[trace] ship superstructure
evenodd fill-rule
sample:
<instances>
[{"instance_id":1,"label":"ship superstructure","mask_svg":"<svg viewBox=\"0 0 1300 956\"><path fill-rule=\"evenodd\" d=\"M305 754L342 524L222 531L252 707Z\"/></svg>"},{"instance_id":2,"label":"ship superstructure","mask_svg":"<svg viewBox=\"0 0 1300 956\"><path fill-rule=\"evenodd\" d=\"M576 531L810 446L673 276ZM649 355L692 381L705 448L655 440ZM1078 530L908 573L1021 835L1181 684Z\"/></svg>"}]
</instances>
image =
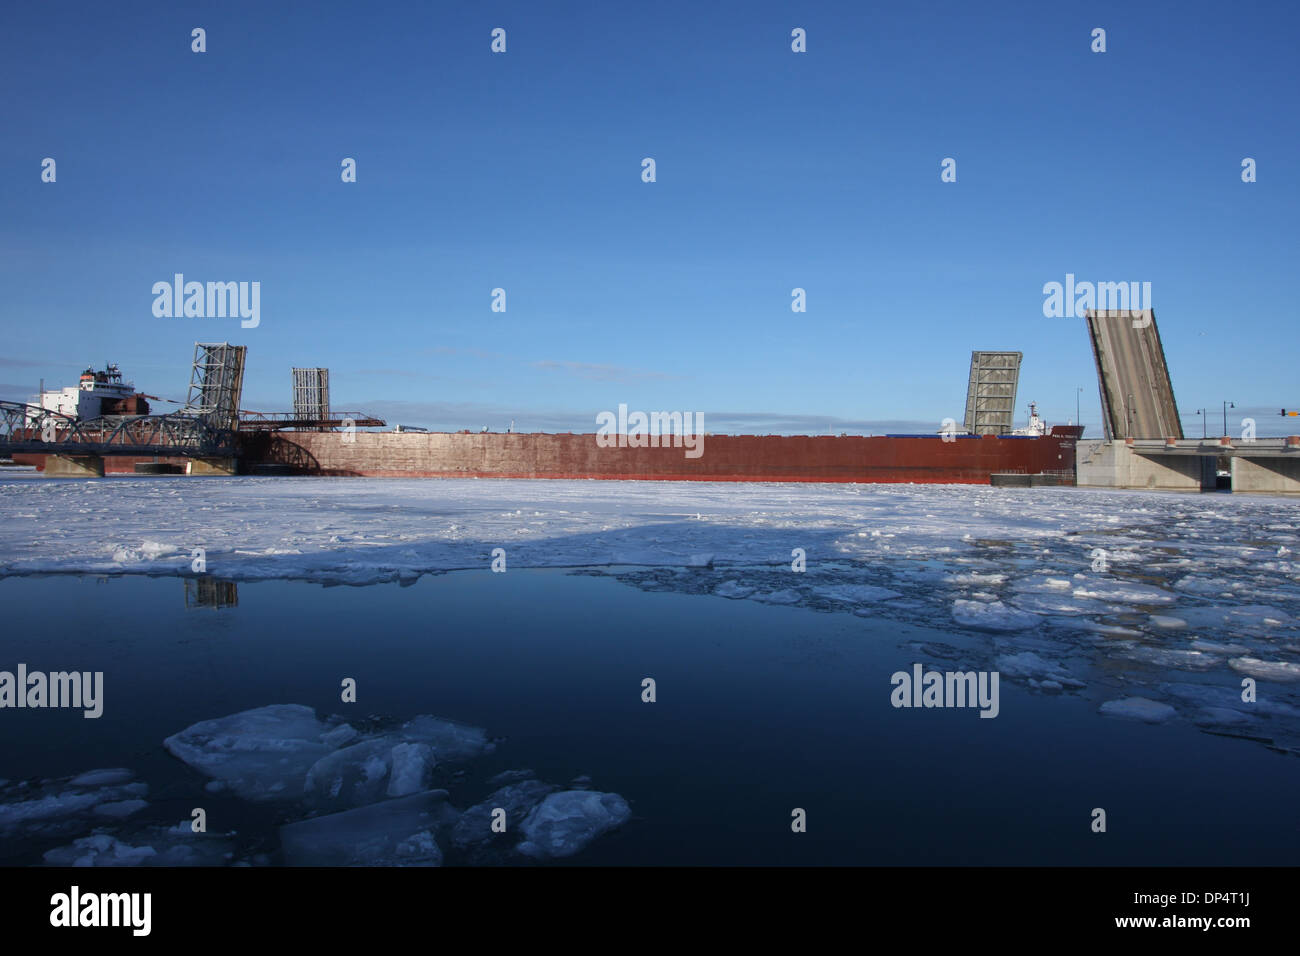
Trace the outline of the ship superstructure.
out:
<instances>
[{"instance_id":1,"label":"ship superstructure","mask_svg":"<svg viewBox=\"0 0 1300 956\"><path fill-rule=\"evenodd\" d=\"M78 385L55 390L44 390L40 396L40 408L71 418L82 420L109 416L149 414L149 405L145 395L136 392L133 383L124 381L118 365L110 363L100 371L88 366L81 375ZM39 414L35 409L29 413L29 420L34 420Z\"/></svg>"}]
</instances>

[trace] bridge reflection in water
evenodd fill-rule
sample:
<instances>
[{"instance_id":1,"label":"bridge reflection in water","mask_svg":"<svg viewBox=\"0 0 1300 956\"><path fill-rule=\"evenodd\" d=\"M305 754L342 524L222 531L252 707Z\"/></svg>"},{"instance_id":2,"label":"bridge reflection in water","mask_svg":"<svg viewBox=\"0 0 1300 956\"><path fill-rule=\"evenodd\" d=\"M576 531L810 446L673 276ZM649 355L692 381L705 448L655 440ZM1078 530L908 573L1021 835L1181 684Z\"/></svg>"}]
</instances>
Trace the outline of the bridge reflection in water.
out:
<instances>
[{"instance_id":1,"label":"bridge reflection in water","mask_svg":"<svg viewBox=\"0 0 1300 956\"><path fill-rule=\"evenodd\" d=\"M185 604L187 609L210 608L218 609L238 606L237 582L206 577L184 578Z\"/></svg>"}]
</instances>

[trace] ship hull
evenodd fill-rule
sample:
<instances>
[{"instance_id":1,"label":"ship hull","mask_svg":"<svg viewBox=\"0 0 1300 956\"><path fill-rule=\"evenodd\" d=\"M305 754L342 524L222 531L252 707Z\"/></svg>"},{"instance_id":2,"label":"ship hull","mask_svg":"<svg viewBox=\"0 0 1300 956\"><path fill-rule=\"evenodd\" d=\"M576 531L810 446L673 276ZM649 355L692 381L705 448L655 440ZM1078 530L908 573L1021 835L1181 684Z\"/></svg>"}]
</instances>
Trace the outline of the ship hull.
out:
<instances>
[{"instance_id":1,"label":"ship hull","mask_svg":"<svg viewBox=\"0 0 1300 956\"><path fill-rule=\"evenodd\" d=\"M701 456L691 458L684 447L600 447L595 434L397 433L283 432L245 447L245 471L268 464L305 474L381 477L566 479L988 484L995 473L1051 474L1072 485L1075 465L1074 437L954 436L947 440L938 436L704 436Z\"/></svg>"},{"instance_id":2,"label":"ship hull","mask_svg":"<svg viewBox=\"0 0 1300 956\"><path fill-rule=\"evenodd\" d=\"M244 472L270 471L308 475L407 478L480 478L686 481L991 484L993 474L1052 475L1054 484L1075 484L1075 436L953 436L950 441L938 436L704 436L701 455L691 458L684 447L600 447L594 434L406 433L282 432L241 436L240 468ZM104 456L104 474L132 474L136 462L185 462L183 458ZM44 467L45 454L14 454L14 462Z\"/></svg>"}]
</instances>

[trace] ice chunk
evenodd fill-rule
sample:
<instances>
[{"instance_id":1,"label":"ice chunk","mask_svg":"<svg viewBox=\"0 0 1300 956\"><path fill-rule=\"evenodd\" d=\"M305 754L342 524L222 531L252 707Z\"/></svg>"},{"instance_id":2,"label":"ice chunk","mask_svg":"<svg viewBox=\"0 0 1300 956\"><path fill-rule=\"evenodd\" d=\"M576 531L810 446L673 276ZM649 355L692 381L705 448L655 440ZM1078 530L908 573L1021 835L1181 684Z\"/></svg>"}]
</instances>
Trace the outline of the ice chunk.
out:
<instances>
[{"instance_id":1,"label":"ice chunk","mask_svg":"<svg viewBox=\"0 0 1300 956\"><path fill-rule=\"evenodd\" d=\"M123 818L138 812L148 806L147 801L138 799L128 799L130 800L114 801L98 804L94 809L96 815Z\"/></svg>"},{"instance_id":2,"label":"ice chunk","mask_svg":"<svg viewBox=\"0 0 1300 956\"><path fill-rule=\"evenodd\" d=\"M1266 661L1249 657L1239 657L1229 659L1230 666L1239 672L1261 680L1284 682L1300 681L1300 664L1282 661Z\"/></svg>"},{"instance_id":3,"label":"ice chunk","mask_svg":"<svg viewBox=\"0 0 1300 956\"><path fill-rule=\"evenodd\" d=\"M756 597L756 600L766 603L781 605L792 605L800 603L802 598L798 591L791 589L783 589L777 591L761 594Z\"/></svg>"},{"instance_id":4,"label":"ice chunk","mask_svg":"<svg viewBox=\"0 0 1300 956\"><path fill-rule=\"evenodd\" d=\"M953 619L962 626L981 629L996 630L1019 630L1032 627L1038 623L1038 619L1035 615L1016 610L1007 606L1000 601L988 603L962 599L954 600L952 612Z\"/></svg>"},{"instance_id":5,"label":"ice chunk","mask_svg":"<svg viewBox=\"0 0 1300 956\"><path fill-rule=\"evenodd\" d=\"M403 796L420 792L428 788L434 761L432 748L426 743L402 743L394 746L391 751L391 770L387 792L388 796Z\"/></svg>"},{"instance_id":6,"label":"ice chunk","mask_svg":"<svg viewBox=\"0 0 1300 956\"><path fill-rule=\"evenodd\" d=\"M1251 647L1239 644L1227 644L1209 641L1202 639L1195 639L1189 644L1192 649L1215 653L1244 655L1249 654Z\"/></svg>"},{"instance_id":7,"label":"ice chunk","mask_svg":"<svg viewBox=\"0 0 1300 956\"><path fill-rule=\"evenodd\" d=\"M414 717L400 729L399 735L403 740L428 744L435 759L439 764L464 762L494 750L494 744L489 740L485 729L446 719L425 715Z\"/></svg>"},{"instance_id":8,"label":"ice chunk","mask_svg":"<svg viewBox=\"0 0 1300 956\"><path fill-rule=\"evenodd\" d=\"M985 586L1001 584L1006 581L1006 574L996 573L964 572L950 575L949 583L957 585L972 585Z\"/></svg>"},{"instance_id":9,"label":"ice chunk","mask_svg":"<svg viewBox=\"0 0 1300 956\"><path fill-rule=\"evenodd\" d=\"M134 775L130 770L122 768L114 768L89 771L72 778L69 782L71 786L87 787L94 786L107 786L124 784L132 780Z\"/></svg>"},{"instance_id":10,"label":"ice chunk","mask_svg":"<svg viewBox=\"0 0 1300 956\"><path fill-rule=\"evenodd\" d=\"M88 837L79 838L70 845L49 850L44 855L45 863L54 866L168 866L219 866L229 863L234 854L234 848L227 836L219 834L193 833L187 821L178 827L151 827L128 834L113 835L101 829Z\"/></svg>"},{"instance_id":11,"label":"ice chunk","mask_svg":"<svg viewBox=\"0 0 1300 956\"><path fill-rule=\"evenodd\" d=\"M826 586L814 588L814 594L841 602L857 604L872 603L902 597L901 593L887 588L869 585L845 585Z\"/></svg>"},{"instance_id":12,"label":"ice chunk","mask_svg":"<svg viewBox=\"0 0 1300 956\"><path fill-rule=\"evenodd\" d=\"M1250 715L1256 714L1273 717L1291 718L1300 717L1300 709L1281 701L1274 700L1267 696L1248 702L1241 700L1241 687L1181 683L1160 684L1161 691L1198 706L1205 710L1230 709Z\"/></svg>"},{"instance_id":13,"label":"ice chunk","mask_svg":"<svg viewBox=\"0 0 1300 956\"><path fill-rule=\"evenodd\" d=\"M1098 609L1094 602L1075 598L1067 592L1045 590L1041 592L1020 593L1011 600L1014 606L1022 611L1039 614L1083 615L1096 613Z\"/></svg>"},{"instance_id":14,"label":"ice chunk","mask_svg":"<svg viewBox=\"0 0 1300 956\"><path fill-rule=\"evenodd\" d=\"M603 833L626 822L631 814L629 806L619 794L592 791L565 791L547 796L526 818L520 828L527 839L518 845L517 850L526 855L541 858L560 858L574 855Z\"/></svg>"},{"instance_id":15,"label":"ice chunk","mask_svg":"<svg viewBox=\"0 0 1300 956\"><path fill-rule=\"evenodd\" d=\"M1280 627L1291 627L1296 621L1286 612L1270 606L1256 605L1238 605L1225 607L1199 607L1180 609L1180 615L1193 627L1226 631L1236 638L1252 633L1267 637L1269 632Z\"/></svg>"},{"instance_id":16,"label":"ice chunk","mask_svg":"<svg viewBox=\"0 0 1300 956\"><path fill-rule=\"evenodd\" d=\"M353 742L360 736L359 732L348 724L345 723L321 735L321 739L328 747L335 748L341 747Z\"/></svg>"},{"instance_id":17,"label":"ice chunk","mask_svg":"<svg viewBox=\"0 0 1300 956\"><path fill-rule=\"evenodd\" d=\"M0 832L16 828L46 832L59 832L77 826L79 820L99 807L143 797L148 794L148 785L142 782L121 782L108 785L76 784L77 780L107 780L122 781L131 779L130 771L92 771L73 778L61 778L32 784L17 784L0 790Z\"/></svg>"},{"instance_id":18,"label":"ice chunk","mask_svg":"<svg viewBox=\"0 0 1300 956\"><path fill-rule=\"evenodd\" d=\"M1176 716L1176 710L1170 705L1141 697L1130 697L1104 702L1099 709L1100 713L1109 716L1140 720L1150 723L1162 722Z\"/></svg>"},{"instance_id":19,"label":"ice chunk","mask_svg":"<svg viewBox=\"0 0 1300 956\"><path fill-rule=\"evenodd\" d=\"M999 673L1008 677L1026 678L1041 682L1053 682L1060 685L1076 688L1083 687L1084 684L1070 677L1061 665L1049 661L1030 651L1025 651L1020 653L1000 655L995 659L994 666Z\"/></svg>"},{"instance_id":20,"label":"ice chunk","mask_svg":"<svg viewBox=\"0 0 1300 956\"><path fill-rule=\"evenodd\" d=\"M1183 629L1187 627L1187 622L1181 618L1164 615L1150 615L1149 619L1152 625L1163 630L1170 630Z\"/></svg>"},{"instance_id":21,"label":"ice chunk","mask_svg":"<svg viewBox=\"0 0 1300 956\"><path fill-rule=\"evenodd\" d=\"M739 584L739 582L734 580L730 580L718 586L713 593L724 598L737 599L747 598L755 592L756 588Z\"/></svg>"},{"instance_id":22,"label":"ice chunk","mask_svg":"<svg viewBox=\"0 0 1300 956\"><path fill-rule=\"evenodd\" d=\"M1143 645L1137 645L1121 652L1130 659L1146 662L1160 667L1199 671L1209 670L1222 664L1222 658L1209 655L1198 650L1193 650Z\"/></svg>"},{"instance_id":23,"label":"ice chunk","mask_svg":"<svg viewBox=\"0 0 1300 956\"><path fill-rule=\"evenodd\" d=\"M497 835L492 830L493 814L497 807L505 811L505 835L511 835L518 831L530 812L546 797L558 788L537 780L527 780L503 787L465 811L451 832L451 842L459 848L488 843Z\"/></svg>"},{"instance_id":24,"label":"ice chunk","mask_svg":"<svg viewBox=\"0 0 1300 956\"><path fill-rule=\"evenodd\" d=\"M489 779L488 783L493 784L498 786L517 782L535 777L535 772L529 769L506 770Z\"/></svg>"},{"instance_id":25,"label":"ice chunk","mask_svg":"<svg viewBox=\"0 0 1300 956\"><path fill-rule=\"evenodd\" d=\"M315 803L342 806L358 806L382 799L385 793L385 785L392 767L394 743L390 737L381 737L360 742L326 755L310 767L306 774L302 792Z\"/></svg>"},{"instance_id":26,"label":"ice chunk","mask_svg":"<svg viewBox=\"0 0 1300 956\"><path fill-rule=\"evenodd\" d=\"M267 706L197 723L164 740L164 747L177 758L210 777L218 779L242 798L253 801L300 798L302 794L304 776L314 764L334 749L321 738L330 729L317 719L311 707L290 704Z\"/></svg>"},{"instance_id":27,"label":"ice chunk","mask_svg":"<svg viewBox=\"0 0 1300 956\"><path fill-rule=\"evenodd\" d=\"M83 867L96 866L136 866L157 855L157 851L151 846L130 846L105 833L100 833L92 836L75 840L71 846L51 849L44 854L45 861L51 865Z\"/></svg>"},{"instance_id":28,"label":"ice chunk","mask_svg":"<svg viewBox=\"0 0 1300 956\"><path fill-rule=\"evenodd\" d=\"M282 826L279 831L285 860L290 866L440 866L443 856L436 837L454 826L459 815L447 801L447 790L434 790Z\"/></svg>"},{"instance_id":29,"label":"ice chunk","mask_svg":"<svg viewBox=\"0 0 1300 956\"><path fill-rule=\"evenodd\" d=\"M1195 721L1198 725L1211 726L1234 726L1251 722L1251 718L1247 715L1233 709L1227 708L1209 707L1202 710L1198 715Z\"/></svg>"},{"instance_id":30,"label":"ice chunk","mask_svg":"<svg viewBox=\"0 0 1300 956\"><path fill-rule=\"evenodd\" d=\"M1083 586L1075 588L1073 592L1074 597L1142 605L1170 604L1176 600L1175 596L1156 587L1118 580L1100 581L1094 580Z\"/></svg>"},{"instance_id":31,"label":"ice chunk","mask_svg":"<svg viewBox=\"0 0 1300 956\"><path fill-rule=\"evenodd\" d=\"M1175 589L1202 596L1231 596L1231 590L1223 580L1193 575L1187 575L1174 584Z\"/></svg>"}]
</instances>

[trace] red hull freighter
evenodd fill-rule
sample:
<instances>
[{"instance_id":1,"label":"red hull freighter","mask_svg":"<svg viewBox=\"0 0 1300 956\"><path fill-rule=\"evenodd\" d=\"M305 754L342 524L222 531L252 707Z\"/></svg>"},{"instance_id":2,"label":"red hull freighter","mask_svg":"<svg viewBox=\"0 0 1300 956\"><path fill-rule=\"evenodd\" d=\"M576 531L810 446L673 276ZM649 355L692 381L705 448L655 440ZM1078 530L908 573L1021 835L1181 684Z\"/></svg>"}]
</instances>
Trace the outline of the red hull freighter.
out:
<instances>
[{"instance_id":1,"label":"red hull freighter","mask_svg":"<svg viewBox=\"0 0 1300 956\"><path fill-rule=\"evenodd\" d=\"M687 459L680 448L598 447L595 434L359 432L351 436L337 432L281 432L265 441L248 443L238 465L241 473L275 471L332 476L447 478L451 477L561 479L987 484L998 474L1040 476L1049 484L1074 484L1077 428L1057 426L1046 436L953 436L951 440L929 435L849 436L753 436L707 435L702 456ZM113 456L104 458L105 474L133 473L135 463L173 461L151 457ZM44 468L46 455L15 454L15 462Z\"/></svg>"},{"instance_id":2,"label":"red hull freighter","mask_svg":"<svg viewBox=\"0 0 1300 956\"><path fill-rule=\"evenodd\" d=\"M1001 436L948 433L874 436L693 435L461 432L335 430L331 428L239 431L237 460L227 462L231 473L378 477L576 479L679 481L904 483L957 484L1075 484L1075 447L1083 428L1073 425L1048 428L1031 404L1028 427ZM111 367L111 374L87 372L79 388L44 394L43 404L79 418L91 413L140 414L148 405ZM189 470L188 459L107 454L102 459L103 474L136 474L167 463L176 471ZM45 469L47 454L19 453L13 461Z\"/></svg>"},{"instance_id":3,"label":"red hull freighter","mask_svg":"<svg viewBox=\"0 0 1300 956\"><path fill-rule=\"evenodd\" d=\"M700 457L687 457L681 447L600 447L595 434L429 433L360 432L350 436L336 432L280 433L247 460L254 465L279 465L302 473L341 476L724 481L990 484L996 474L1043 476L1043 484L1074 484L1077 427L1059 426L1040 436L895 435L872 437L705 435Z\"/></svg>"}]
</instances>

